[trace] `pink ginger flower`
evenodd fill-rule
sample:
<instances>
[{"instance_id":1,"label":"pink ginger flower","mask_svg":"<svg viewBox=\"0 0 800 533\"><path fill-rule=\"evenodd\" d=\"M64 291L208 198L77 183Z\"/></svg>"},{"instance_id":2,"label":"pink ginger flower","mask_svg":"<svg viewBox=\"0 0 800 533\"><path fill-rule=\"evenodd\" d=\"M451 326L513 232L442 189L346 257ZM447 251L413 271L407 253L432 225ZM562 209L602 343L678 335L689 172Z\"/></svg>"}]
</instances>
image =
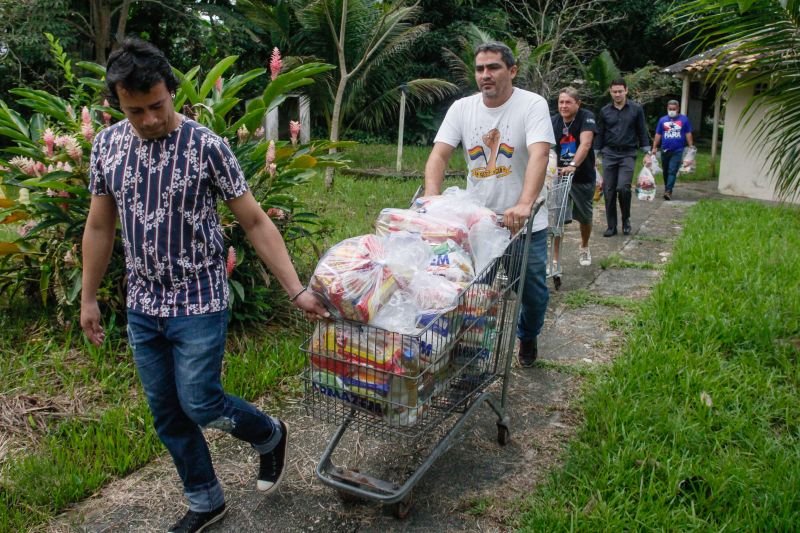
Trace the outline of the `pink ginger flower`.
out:
<instances>
[{"instance_id":1,"label":"pink ginger flower","mask_svg":"<svg viewBox=\"0 0 800 533\"><path fill-rule=\"evenodd\" d=\"M94 135L94 131L91 116L88 109L85 105L82 110L82 123L81 130L82 134L87 141L92 142Z\"/></svg>"},{"instance_id":2,"label":"pink ginger flower","mask_svg":"<svg viewBox=\"0 0 800 533\"><path fill-rule=\"evenodd\" d=\"M280 220L284 220L286 217L286 213L283 209L273 207L267 210L267 216L273 219Z\"/></svg>"},{"instance_id":3,"label":"pink ginger flower","mask_svg":"<svg viewBox=\"0 0 800 533\"><path fill-rule=\"evenodd\" d=\"M51 128L47 128L43 134L43 140L45 144L46 152L45 152L48 157L52 157L54 152L55 135Z\"/></svg>"},{"instance_id":4,"label":"pink ginger flower","mask_svg":"<svg viewBox=\"0 0 800 533\"><path fill-rule=\"evenodd\" d=\"M27 222L22 226L18 229L18 234L23 237L27 236L30 231L36 226L36 222L32 220L30 220Z\"/></svg>"},{"instance_id":5,"label":"pink ginger flower","mask_svg":"<svg viewBox=\"0 0 800 533\"><path fill-rule=\"evenodd\" d=\"M276 150L274 141L270 140L267 152L266 153L266 165L268 166L275 162L276 154Z\"/></svg>"},{"instance_id":6,"label":"pink ginger flower","mask_svg":"<svg viewBox=\"0 0 800 533\"><path fill-rule=\"evenodd\" d=\"M263 127L258 127L255 131L253 135L254 138L259 139L263 138L265 134L265 131Z\"/></svg>"},{"instance_id":7,"label":"pink ginger flower","mask_svg":"<svg viewBox=\"0 0 800 533\"><path fill-rule=\"evenodd\" d=\"M82 149L76 139L70 136L64 135L56 138L55 145L63 148L72 159L77 162L80 163L82 155Z\"/></svg>"},{"instance_id":8,"label":"pink ginger flower","mask_svg":"<svg viewBox=\"0 0 800 533\"><path fill-rule=\"evenodd\" d=\"M298 136L300 132L302 124L298 121L290 121L289 126L292 145L297 145Z\"/></svg>"},{"instance_id":9,"label":"pink ginger flower","mask_svg":"<svg viewBox=\"0 0 800 533\"><path fill-rule=\"evenodd\" d=\"M226 271L229 278L232 274L236 263L236 253L234 247L230 246L228 250L228 253L226 265Z\"/></svg>"},{"instance_id":10,"label":"pink ginger flower","mask_svg":"<svg viewBox=\"0 0 800 533\"><path fill-rule=\"evenodd\" d=\"M282 69L282 62L281 55L279 50L276 46L272 51L270 63L271 77L273 81L277 78L280 73Z\"/></svg>"},{"instance_id":11,"label":"pink ginger flower","mask_svg":"<svg viewBox=\"0 0 800 533\"><path fill-rule=\"evenodd\" d=\"M54 197L58 196L58 193L52 189L48 188L46 191L47 196L50 197Z\"/></svg>"},{"instance_id":12,"label":"pink ginger flower","mask_svg":"<svg viewBox=\"0 0 800 533\"><path fill-rule=\"evenodd\" d=\"M87 106L83 106L81 116L81 120L83 125L90 124L92 123L90 112Z\"/></svg>"},{"instance_id":13,"label":"pink ginger flower","mask_svg":"<svg viewBox=\"0 0 800 533\"><path fill-rule=\"evenodd\" d=\"M239 143L244 143L247 139L249 132L246 126L242 125L237 131L237 136L239 140Z\"/></svg>"},{"instance_id":14,"label":"pink ginger flower","mask_svg":"<svg viewBox=\"0 0 800 533\"><path fill-rule=\"evenodd\" d=\"M63 198L69 198L71 197L69 192L62 190L57 193L57 196Z\"/></svg>"},{"instance_id":15,"label":"pink ginger flower","mask_svg":"<svg viewBox=\"0 0 800 533\"><path fill-rule=\"evenodd\" d=\"M36 162L35 165L34 171L36 176L41 176L47 172L47 169L43 162Z\"/></svg>"},{"instance_id":16,"label":"pink ginger flower","mask_svg":"<svg viewBox=\"0 0 800 533\"><path fill-rule=\"evenodd\" d=\"M71 104L67 104L66 110L69 117L73 120L75 120L76 117L75 112Z\"/></svg>"},{"instance_id":17,"label":"pink ginger flower","mask_svg":"<svg viewBox=\"0 0 800 533\"><path fill-rule=\"evenodd\" d=\"M215 82L215 88L218 94L221 96L223 91L223 81L221 77L218 77Z\"/></svg>"},{"instance_id":18,"label":"pink ginger flower","mask_svg":"<svg viewBox=\"0 0 800 533\"><path fill-rule=\"evenodd\" d=\"M271 177L273 177L276 175L277 167L275 163L271 163L268 167L268 171L269 171Z\"/></svg>"},{"instance_id":19,"label":"pink ginger flower","mask_svg":"<svg viewBox=\"0 0 800 533\"><path fill-rule=\"evenodd\" d=\"M67 162L62 162L64 163L59 162L58 165L60 169L66 172L70 172L70 174L73 170L72 166Z\"/></svg>"},{"instance_id":20,"label":"pink ginger flower","mask_svg":"<svg viewBox=\"0 0 800 533\"><path fill-rule=\"evenodd\" d=\"M229 149L231 146L229 140L228 141L227 137L223 137L223 142Z\"/></svg>"},{"instance_id":21,"label":"pink ginger flower","mask_svg":"<svg viewBox=\"0 0 800 533\"><path fill-rule=\"evenodd\" d=\"M108 112L104 111L102 114L104 122L107 128L110 124L110 123L112 116ZM110 107L110 105L107 99L104 99L103 104L104 107Z\"/></svg>"},{"instance_id":22,"label":"pink ginger flower","mask_svg":"<svg viewBox=\"0 0 800 533\"><path fill-rule=\"evenodd\" d=\"M20 156L16 156L9 161L11 165L17 168L22 172L30 176L36 176L36 161L30 158Z\"/></svg>"}]
</instances>

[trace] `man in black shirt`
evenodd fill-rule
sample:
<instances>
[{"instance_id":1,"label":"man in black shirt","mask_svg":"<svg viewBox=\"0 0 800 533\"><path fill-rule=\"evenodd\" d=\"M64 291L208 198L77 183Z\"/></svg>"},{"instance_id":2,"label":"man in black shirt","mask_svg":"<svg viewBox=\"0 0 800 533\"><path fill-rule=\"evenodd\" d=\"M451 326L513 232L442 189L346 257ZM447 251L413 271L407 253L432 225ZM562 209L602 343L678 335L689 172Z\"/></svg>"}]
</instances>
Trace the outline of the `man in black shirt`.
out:
<instances>
[{"instance_id":1,"label":"man in black shirt","mask_svg":"<svg viewBox=\"0 0 800 533\"><path fill-rule=\"evenodd\" d=\"M643 109L640 105L627 99L627 85L623 79L616 79L611 83L610 92L613 102L603 107L598 116L598 131L595 148L601 152L604 178L604 189L607 223L608 227L603 237L610 237L617 234L617 223L616 200L618 195L623 225L623 235L629 235L631 230L630 222L631 186L635 163L637 146L649 157L650 143L646 127Z\"/></svg>"},{"instance_id":2,"label":"man in black shirt","mask_svg":"<svg viewBox=\"0 0 800 533\"><path fill-rule=\"evenodd\" d=\"M559 174L574 173L570 194L571 217L568 212L567 220L576 219L580 225L581 239L581 246L579 250L579 263L582 267L591 265L591 255L588 245L592 227L593 198L596 178L595 169L595 157L592 148L596 127L594 114L580 107L581 103L578 91L572 87L566 87L559 92L558 101L558 113L551 117L558 156ZM559 246L555 247L556 261L558 262Z\"/></svg>"}]
</instances>

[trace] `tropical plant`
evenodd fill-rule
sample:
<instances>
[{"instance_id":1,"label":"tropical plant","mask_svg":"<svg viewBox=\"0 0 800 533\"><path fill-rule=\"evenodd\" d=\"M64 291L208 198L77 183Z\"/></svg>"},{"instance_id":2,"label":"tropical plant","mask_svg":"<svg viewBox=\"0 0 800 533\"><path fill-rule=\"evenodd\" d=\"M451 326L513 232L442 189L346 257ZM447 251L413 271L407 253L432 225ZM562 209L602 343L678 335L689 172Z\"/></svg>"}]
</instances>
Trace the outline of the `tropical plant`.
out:
<instances>
[{"instance_id":1,"label":"tropical plant","mask_svg":"<svg viewBox=\"0 0 800 533\"><path fill-rule=\"evenodd\" d=\"M418 3L408 6L401 2L383 3L366 0L318 0L311 2L290 0L270 6L263 0L244 0L241 8L272 35L276 37L286 31L295 30L293 35L283 35L282 40L294 43L294 51L300 55L316 57L338 66L338 80L327 80L325 103L331 142L337 143L349 127L381 128L398 109L403 86L412 106L432 103L457 92L457 86L444 80L427 78L407 80L401 75L411 58L413 44L428 31L429 25L413 23L420 12ZM287 3L297 21L296 29L288 19ZM333 173L329 171L326 175L326 185L331 186L333 182Z\"/></svg>"},{"instance_id":2,"label":"tropical plant","mask_svg":"<svg viewBox=\"0 0 800 533\"><path fill-rule=\"evenodd\" d=\"M124 117L118 110L99 104L105 71L101 65L85 62L75 64L96 76L77 78L70 60L53 37L48 35L54 57L62 72L69 98L64 99L44 91L22 88L12 89L17 105L32 112L27 119L0 100L0 137L8 146L0 151L0 227L7 228L0 246L0 293L12 298L21 290L29 297L36 294L44 306L54 303L62 319L68 309L75 307L81 286L80 244L90 199L88 191L90 144L97 131ZM228 57L216 64L202 80L196 78L200 68L193 68L185 75L179 73L180 84L175 103L224 138L238 156L255 195L266 211L281 214L279 227L290 241L312 235L313 214L302 212L302 202L291 194L290 188L308 179L317 168L344 165L337 157L324 153L332 146L326 142L315 142L308 145L281 144L271 162L267 157L269 143L257 130L265 112L280 103L288 91L313 82L310 76L335 68L330 65L310 64L273 76L260 97L249 102L239 118L235 117L240 101L236 95L246 85L266 73L266 69L258 69L223 80L224 73L236 62L236 57ZM243 259L232 282L235 306L257 305L266 293L253 283L241 283L247 272L261 268L255 253L245 253L244 234L228 211L223 210L223 219L228 237ZM97 297L115 311L124 310L124 256L118 238L111 266Z\"/></svg>"},{"instance_id":3,"label":"tropical plant","mask_svg":"<svg viewBox=\"0 0 800 533\"><path fill-rule=\"evenodd\" d=\"M757 87L745 108L741 120L746 125L757 117L761 121L753 128L751 149L764 154L776 181L778 193L785 199L800 196L800 131L796 126L800 119L800 0L692 0L675 7L670 13L683 26L683 36L693 36L696 51L717 47L716 54L709 57L712 65L708 73L708 81L719 83L727 90Z\"/></svg>"},{"instance_id":4,"label":"tropical plant","mask_svg":"<svg viewBox=\"0 0 800 533\"><path fill-rule=\"evenodd\" d=\"M623 74L615 62L608 50L604 50L592 60L583 72L584 78L577 85L581 85L585 94L583 99L585 103L599 107L608 100L608 91L612 81L619 78L623 78L627 84L631 98L644 105L654 101L663 96L680 92L680 82L672 76L662 72L662 68L652 63L631 72Z\"/></svg>"}]
</instances>

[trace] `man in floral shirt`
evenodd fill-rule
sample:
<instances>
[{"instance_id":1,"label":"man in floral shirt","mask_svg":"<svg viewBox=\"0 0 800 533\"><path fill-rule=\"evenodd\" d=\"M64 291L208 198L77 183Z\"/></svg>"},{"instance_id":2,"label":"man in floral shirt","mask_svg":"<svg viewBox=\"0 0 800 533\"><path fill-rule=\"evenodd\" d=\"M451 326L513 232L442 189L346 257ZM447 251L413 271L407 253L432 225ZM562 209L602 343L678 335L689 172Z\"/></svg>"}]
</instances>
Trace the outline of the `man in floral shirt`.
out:
<instances>
[{"instance_id":1,"label":"man in floral shirt","mask_svg":"<svg viewBox=\"0 0 800 533\"><path fill-rule=\"evenodd\" d=\"M83 240L84 259L81 324L90 341L99 346L104 338L96 294L112 253L117 218L120 223L125 252L128 283L127 305L129 341L158 435L172 455L190 504L188 513L169 531L198 531L224 517L225 501L201 428L217 428L250 443L260 455L257 489L272 492L281 480L286 459L287 431L285 423L266 415L244 400L224 393L220 378L228 321L228 292L223 239L216 207L218 199L224 200L240 223L260 257L280 281L290 300L312 320L328 315L321 303L302 287L279 232L251 194L237 160L221 138L198 123L174 112L173 96L178 83L165 56L151 44L131 38L108 58L106 80L112 98L127 118L99 133L93 145L90 182L91 204Z\"/></svg>"}]
</instances>

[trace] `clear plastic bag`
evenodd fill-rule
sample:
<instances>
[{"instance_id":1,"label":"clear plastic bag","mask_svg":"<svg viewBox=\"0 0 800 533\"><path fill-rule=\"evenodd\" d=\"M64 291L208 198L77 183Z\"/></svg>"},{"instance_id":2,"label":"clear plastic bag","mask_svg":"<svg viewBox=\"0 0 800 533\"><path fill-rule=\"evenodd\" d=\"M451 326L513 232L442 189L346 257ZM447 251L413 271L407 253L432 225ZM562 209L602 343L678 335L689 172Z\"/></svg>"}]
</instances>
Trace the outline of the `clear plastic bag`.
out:
<instances>
[{"instance_id":1,"label":"clear plastic bag","mask_svg":"<svg viewBox=\"0 0 800 533\"><path fill-rule=\"evenodd\" d=\"M468 246L468 228L461 221L443 219L427 213L422 213L409 209L402 209L388 208L381 211L376 222L376 233L381 236L402 231L406 231L420 235L428 243L440 243L445 242L449 239L464 247Z\"/></svg>"},{"instance_id":2,"label":"clear plastic bag","mask_svg":"<svg viewBox=\"0 0 800 533\"><path fill-rule=\"evenodd\" d=\"M595 191L593 199L594 203L595 202L599 201L602 195L604 182L600 167L599 161L597 161L595 165L596 178L595 183Z\"/></svg>"},{"instance_id":3,"label":"clear plastic bag","mask_svg":"<svg viewBox=\"0 0 800 533\"><path fill-rule=\"evenodd\" d=\"M684 149L681 166L679 170L679 174L684 174L691 173L695 172L696 168L696 157L697 149L695 146L691 146Z\"/></svg>"},{"instance_id":4,"label":"clear plastic bag","mask_svg":"<svg viewBox=\"0 0 800 533\"><path fill-rule=\"evenodd\" d=\"M484 206L482 201L471 192L454 186L447 189L441 195L421 197L415 201L415 207L420 211L445 220L458 220L469 228L482 219L487 218L496 223L497 215L492 211Z\"/></svg>"},{"instance_id":5,"label":"clear plastic bag","mask_svg":"<svg viewBox=\"0 0 800 533\"><path fill-rule=\"evenodd\" d=\"M649 168L643 166L637 178L637 186L636 190L638 199L646 201L653 201L656 194L656 184L652 173Z\"/></svg>"},{"instance_id":6,"label":"clear plastic bag","mask_svg":"<svg viewBox=\"0 0 800 533\"><path fill-rule=\"evenodd\" d=\"M649 155L649 163L646 165L650 170L653 176L663 173L662 169L658 161L658 157L655 155Z\"/></svg>"},{"instance_id":7,"label":"clear plastic bag","mask_svg":"<svg viewBox=\"0 0 800 533\"><path fill-rule=\"evenodd\" d=\"M548 156L548 163L546 168L545 179L545 187L542 189L550 190L552 187L554 179L558 176L558 158L554 150L550 149Z\"/></svg>"},{"instance_id":8,"label":"clear plastic bag","mask_svg":"<svg viewBox=\"0 0 800 533\"><path fill-rule=\"evenodd\" d=\"M437 275L442 276L451 281L462 283L467 283L473 280L475 276L475 272L470 254L450 239L444 243L432 246L433 257L427 268L427 272Z\"/></svg>"},{"instance_id":9,"label":"clear plastic bag","mask_svg":"<svg viewBox=\"0 0 800 533\"><path fill-rule=\"evenodd\" d=\"M511 233L507 228L501 227L487 220L482 220L476 224L470 229L469 236L470 248L472 255L476 274L481 272L492 260L502 255L510 242L511 238Z\"/></svg>"}]
</instances>

